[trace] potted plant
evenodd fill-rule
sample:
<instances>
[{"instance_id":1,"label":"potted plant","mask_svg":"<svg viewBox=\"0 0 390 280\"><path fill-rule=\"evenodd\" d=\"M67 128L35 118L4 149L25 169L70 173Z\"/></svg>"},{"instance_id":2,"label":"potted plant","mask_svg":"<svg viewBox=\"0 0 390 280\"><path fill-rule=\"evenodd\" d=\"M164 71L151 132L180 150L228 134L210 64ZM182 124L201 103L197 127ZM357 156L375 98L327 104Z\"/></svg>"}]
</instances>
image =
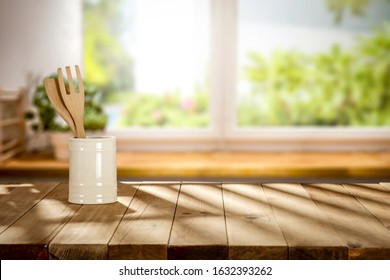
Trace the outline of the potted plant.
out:
<instances>
[{"instance_id":1,"label":"potted plant","mask_svg":"<svg viewBox=\"0 0 390 280\"><path fill-rule=\"evenodd\" d=\"M26 118L30 121L32 130L35 132L41 131L48 132L50 140L51 147L57 159L68 159L68 139L73 136L67 123L61 118L52 105L46 93L44 85L44 80L47 78L57 78L57 75L51 75L43 79L42 83L41 83L36 86L32 101L35 108L36 109L27 111ZM103 132L107 124L108 117L101 105L102 92L97 87L87 83L84 81L85 102L84 111L84 127L88 135ZM66 85L69 82L65 80Z\"/></svg>"}]
</instances>

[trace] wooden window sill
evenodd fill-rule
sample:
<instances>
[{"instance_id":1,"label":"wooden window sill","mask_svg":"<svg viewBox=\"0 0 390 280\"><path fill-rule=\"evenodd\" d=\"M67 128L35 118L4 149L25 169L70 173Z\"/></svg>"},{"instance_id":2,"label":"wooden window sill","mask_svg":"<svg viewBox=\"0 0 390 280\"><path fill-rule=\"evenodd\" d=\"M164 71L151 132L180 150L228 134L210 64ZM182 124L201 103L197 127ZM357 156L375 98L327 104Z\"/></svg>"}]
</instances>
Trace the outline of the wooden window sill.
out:
<instances>
[{"instance_id":1,"label":"wooden window sill","mask_svg":"<svg viewBox=\"0 0 390 280\"><path fill-rule=\"evenodd\" d=\"M143 178L147 179L166 178L228 178L334 178L390 178L390 152L119 152L117 156L118 178ZM15 158L11 159L0 165L0 177L10 176L47 177L68 177L68 161L56 161L52 156L41 154L25 154Z\"/></svg>"}]
</instances>

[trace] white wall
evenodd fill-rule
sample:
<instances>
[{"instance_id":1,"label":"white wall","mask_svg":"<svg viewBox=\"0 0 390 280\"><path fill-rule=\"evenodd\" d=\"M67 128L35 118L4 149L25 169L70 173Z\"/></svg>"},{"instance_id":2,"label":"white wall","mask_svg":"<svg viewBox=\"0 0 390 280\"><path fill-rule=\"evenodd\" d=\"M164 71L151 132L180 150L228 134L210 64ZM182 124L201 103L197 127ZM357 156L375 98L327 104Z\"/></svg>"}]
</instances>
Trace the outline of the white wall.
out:
<instances>
[{"instance_id":1,"label":"white wall","mask_svg":"<svg viewBox=\"0 0 390 280\"><path fill-rule=\"evenodd\" d=\"M48 74L55 73L57 68L77 64L82 65L82 7L81 0L58 1L50 0L0 0L0 87L4 89L11 89L21 87L26 87L31 92L37 83L41 82L43 77Z\"/></svg>"}]
</instances>

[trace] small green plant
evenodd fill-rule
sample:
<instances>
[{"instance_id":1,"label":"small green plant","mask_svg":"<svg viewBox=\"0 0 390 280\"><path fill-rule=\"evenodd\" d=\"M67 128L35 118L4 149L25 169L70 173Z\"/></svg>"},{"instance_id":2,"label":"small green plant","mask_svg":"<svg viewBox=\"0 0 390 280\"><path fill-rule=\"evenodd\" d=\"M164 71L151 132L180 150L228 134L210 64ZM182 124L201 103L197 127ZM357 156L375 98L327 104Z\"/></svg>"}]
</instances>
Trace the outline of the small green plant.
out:
<instances>
[{"instance_id":1,"label":"small green plant","mask_svg":"<svg viewBox=\"0 0 390 280\"><path fill-rule=\"evenodd\" d=\"M43 79L42 83L37 85L33 97L33 104L36 110L30 110L26 112L25 116L31 123L31 127L33 131L70 131L69 127L58 114L52 105L46 93L44 85L44 80L47 78L57 78L56 73ZM84 122L85 130L95 131L98 130L104 130L107 124L108 117L101 105L102 92L95 86L84 82L85 101ZM65 81L66 85L69 81Z\"/></svg>"}]
</instances>

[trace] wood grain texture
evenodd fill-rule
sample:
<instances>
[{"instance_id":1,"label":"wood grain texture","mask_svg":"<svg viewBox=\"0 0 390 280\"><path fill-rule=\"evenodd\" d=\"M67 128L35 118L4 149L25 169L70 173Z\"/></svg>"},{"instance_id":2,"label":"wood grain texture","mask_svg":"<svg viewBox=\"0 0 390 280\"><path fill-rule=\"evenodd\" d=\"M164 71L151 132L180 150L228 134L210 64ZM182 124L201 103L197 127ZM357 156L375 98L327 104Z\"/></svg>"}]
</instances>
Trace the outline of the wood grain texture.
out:
<instances>
[{"instance_id":1,"label":"wood grain texture","mask_svg":"<svg viewBox=\"0 0 390 280\"><path fill-rule=\"evenodd\" d=\"M226 224L229 247L229 259L288 259L288 247L271 208L265 195L263 188L258 184L222 184L226 219Z\"/></svg>"},{"instance_id":2,"label":"wood grain texture","mask_svg":"<svg viewBox=\"0 0 390 280\"><path fill-rule=\"evenodd\" d=\"M67 183L39 183L0 184L0 224L4 229L0 235L0 259L197 259L390 259L389 196L390 191L388 183L374 184L302 184L175 182L131 182L118 184L118 202L104 205L76 205L67 203Z\"/></svg>"},{"instance_id":3,"label":"wood grain texture","mask_svg":"<svg viewBox=\"0 0 390 280\"><path fill-rule=\"evenodd\" d=\"M109 244L109 259L167 259L167 248L180 187L180 182L175 183L145 184L140 186L137 192L121 222L113 236Z\"/></svg>"},{"instance_id":4,"label":"wood grain texture","mask_svg":"<svg viewBox=\"0 0 390 280\"><path fill-rule=\"evenodd\" d=\"M289 259L347 259L347 248L340 239L335 231L328 222L324 213L318 208L302 185L298 184L273 184L262 184L275 215L289 247Z\"/></svg>"},{"instance_id":5,"label":"wood grain texture","mask_svg":"<svg viewBox=\"0 0 390 280\"><path fill-rule=\"evenodd\" d=\"M380 185L384 187L386 187L384 188L388 191L390 191L390 182L380 182Z\"/></svg>"},{"instance_id":6,"label":"wood grain texture","mask_svg":"<svg viewBox=\"0 0 390 280\"><path fill-rule=\"evenodd\" d=\"M379 184L343 184L344 188L345 188L372 214L390 231L390 189L388 189L384 186ZM390 244L390 239L388 243Z\"/></svg>"},{"instance_id":7,"label":"wood grain texture","mask_svg":"<svg viewBox=\"0 0 390 280\"><path fill-rule=\"evenodd\" d=\"M184 183L181 187L169 243L168 254L168 259L228 259L227 239L224 214L221 184L204 183L200 184L194 183Z\"/></svg>"},{"instance_id":8,"label":"wood grain texture","mask_svg":"<svg viewBox=\"0 0 390 280\"><path fill-rule=\"evenodd\" d=\"M360 193L366 195L366 191L370 188L351 186L346 189L341 185L337 184L313 184L309 185L305 185L313 200L326 215L329 222L336 231L343 242L349 249L349 259L390 259L390 231L363 206L347 189L355 188L355 190L360 189ZM377 183L374 188L380 187ZM372 192L375 193L373 185ZM352 191L354 192L358 194L358 191Z\"/></svg>"},{"instance_id":9,"label":"wood grain texture","mask_svg":"<svg viewBox=\"0 0 390 280\"><path fill-rule=\"evenodd\" d=\"M352 257L356 259L390 259L390 190L387 190L383 185L375 184L342 184L355 198L363 207L361 210L362 213L356 213L356 216L362 221L361 228L359 230L361 234L368 235L364 240L366 242L370 241L370 246L354 248ZM371 214L365 214L365 209ZM367 216L366 220L362 219Z\"/></svg>"},{"instance_id":10,"label":"wood grain texture","mask_svg":"<svg viewBox=\"0 0 390 280\"><path fill-rule=\"evenodd\" d=\"M137 190L139 184L130 184L118 183L118 199L116 203L97 205L83 205L76 214L64 227L49 245L49 251L52 259L108 259L108 244L111 238L128 207Z\"/></svg>"},{"instance_id":11,"label":"wood grain texture","mask_svg":"<svg viewBox=\"0 0 390 280\"><path fill-rule=\"evenodd\" d=\"M0 199L3 195L8 194L9 194L9 192L17 186L20 184L6 183L1 183L0 186Z\"/></svg>"},{"instance_id":12,"label":"wood grain texture","mask_svg":"<svg viewBox=\"0 0 390 280\"><path fill-rule=\"evenodd\" d=\"M54 182L38 182L36 183L14 185L18 187L13 188L2 196L0 198L0 234L21 217L51 191L60 183Z\"/></svg>"},{"instance_id":13,"label":"wood grain texture","mask_svg":"<svg viewBox=\"0 0 390 280\"><path fill-rule=\"evenodd\" d=\"M68 204L68 183L62 183L40 201L29 211L2 233L0 235L0 259L49 259L48 244L67 222L77 211L82 205Z\"/></svg>"}]
</instances>

